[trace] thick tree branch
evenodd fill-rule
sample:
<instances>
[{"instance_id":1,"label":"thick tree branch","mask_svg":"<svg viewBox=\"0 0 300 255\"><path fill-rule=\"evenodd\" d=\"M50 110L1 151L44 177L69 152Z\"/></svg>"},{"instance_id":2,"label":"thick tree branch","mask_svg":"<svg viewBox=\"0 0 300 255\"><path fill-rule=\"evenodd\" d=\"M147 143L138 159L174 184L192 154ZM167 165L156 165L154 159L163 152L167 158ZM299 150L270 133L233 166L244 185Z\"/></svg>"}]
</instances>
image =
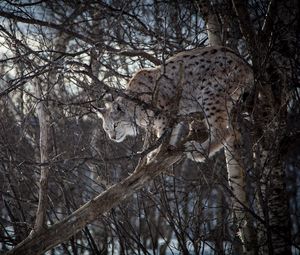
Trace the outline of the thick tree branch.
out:
<instances>
[{"instance_id":1,"label":"thick tree branch","mask_svg":"<svg viewBox=\"0 0 300 255\"><path fill-rule=\"evenodd\" d=\"M158 155L148 164L139 166L131 175L121 182L112 186L102 193L84 205L65 219L55 224L43 232L32 236L26 239L7 254L16 254L20 255L41 254L73 236L87 225L95 220L101 215L108 211L118 204L123 201L156 177L158 175L167 169L182 158L182 152L169 151L164 145Z\"/></svg>"},{"instance_id":2,"label":"thick tree branch","mask_svg":"<svg viewBox=\"0 0 300 255\"><path fill-rule=\"evenodd\" d=\"M97 219L97 217L111 209L125 199L141 188L148 182L152 180L158 175L183 158L183 145L187 140L183 140L176 150L169 150L169 142L172 132L172 128L177 122L176 118L170 118L169 124L170 128L160 137L161 144L159 152L146 165L146 160L141 160L132 174L121 182L112 186L95 198L90 201L66 218L45 230L42 227L39 232L34 232L26 239L7 254L16 254L20 255L24 254L28 255L33 254L40 254L52 248L58 244L68 239L82 229L88 224ZM177 86L178 92L174 102L174 113L175 115L178 111L179 104L182 91L183 70L181 66L181 76ZM206 140L208 136L206 131L201 134L199 138L199 142L202 142Z\"/></svg>"}]
</instances>

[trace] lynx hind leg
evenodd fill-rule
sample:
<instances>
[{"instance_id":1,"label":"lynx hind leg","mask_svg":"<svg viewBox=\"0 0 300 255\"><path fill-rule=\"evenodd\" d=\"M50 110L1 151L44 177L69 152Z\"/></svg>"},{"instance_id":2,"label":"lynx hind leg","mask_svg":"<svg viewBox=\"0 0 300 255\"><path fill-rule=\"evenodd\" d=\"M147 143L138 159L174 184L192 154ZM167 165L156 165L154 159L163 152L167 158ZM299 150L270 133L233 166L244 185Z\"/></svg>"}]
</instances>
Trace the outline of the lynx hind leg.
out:
<instances>
[{"instance_id":1,"label":"lynx hind leg","mask_svg":"<svg viewBox=\"0 0 300 255\"><path fill-rule=\"evenodd\" d=\"M197 141L191 141L185 144L186 147L187 157L192 160L198 162L202 162L206 160L208 158L212 156L221 149L226 141L230 136L231 132L229 128L227 126L227 121L217 122L217 121L212 123L212 125L207 126L208 131L209 135L208 139L202 143L200 143Z\"/></svg>"}]
</instances>

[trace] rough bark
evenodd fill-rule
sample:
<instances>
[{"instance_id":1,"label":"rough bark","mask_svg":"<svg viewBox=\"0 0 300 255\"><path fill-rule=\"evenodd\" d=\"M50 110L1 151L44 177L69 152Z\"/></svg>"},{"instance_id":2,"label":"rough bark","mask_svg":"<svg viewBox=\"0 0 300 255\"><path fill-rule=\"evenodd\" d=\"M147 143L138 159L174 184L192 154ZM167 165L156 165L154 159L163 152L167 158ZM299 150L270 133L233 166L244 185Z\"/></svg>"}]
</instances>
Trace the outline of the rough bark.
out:
<instances>
[{"instance_id":1,"label":"rough bark","mask_svg":"<svg viewBox=\"0 0 300 255\"><path fill-rule=\"evenodd\" d=\"M262 162L260 171L265 171L261 173L263 185L258 188L261 205L258 211L261 217L263 217L266 223L263 227L266 229L265 234L260 230L259 238L259 242L262 246L260 252L268 252L271 254L291 254L291 247L288 204L286 196L283 162L280 153L280 142L285 125L286 111L285 98L283 102L286 85L284 81L291 80L289 76L289 67L290 61L295 53L295 26L297 14L297 6L296 1L292 0L286 1L270 1L268 10L262 30L255 34L249 14L247 10L246 1L241 1L233 0L234 7L239 20L241 30L246 39L256 73L261 83L259 89L256 94L260 96L256 99L267 104L269 111L256 105L254 117L255 125L256 129L262 129L258 137L262 156L260 160ZM263 56L267 52L270 52L266 62ZM267 207L263 208L262 202L267 202ZM281 69L283 66L285 69L283 73ZM265 246L267 241L268 247Z\"/></svg>"},{"instance_id":2,"label":"rough bark","mask_svg":"<svg viewBox=\"0 0 300 255\"><path fill-rule=\"evenodd\" d=\"M264 221L257 221L257 241L260 254L269 254L269 247L268 247L271 243L270 236L268 214L267 198L268 182L269 174L268 169L264 168L266 161L266 155L262 154L267 152L265 151L261 151L260 146L256 146L259 147L255 149L255 153L256 161L255 159L256 176L255 180L256 184L255 191L255 197L256 201L255 205L256 209L256 214Z\"/></svg>"},{"instance_id":3,"label":"rough bark","mask_svg":"<svg viewBox=\"0 0 300 255\"><path fill-rule=\"evenodd\" d=\"M270 129L265 133L266 146L263 147L268 153L268 161L266 165L270 174L269 179L268 213L270 229L271 229L272 250L273 254L291 254L291 232L290 217L288 200L285 182L285 171L281 148L283 139L286 131L287 109L287 100L288 96L287 88L289 83L293 85L294 81L291 72L296 61L297 50L297 29L299 29L299 2L294 0L276 1L271 9L274 16L270 16L271 24L266 28L273 26L274 36L277 40L269 65L275 71L267 73L271 86L271 95L267 95L269 100L273 103L273 115L268 117L272 120ZM277 30L281 32L276 34Z\"/></svg>"},{"instance_id":4,"label":"rough bark","mask_svg":"<svg viewBox=\"0 0 300 255\"><path fill-rule=\"evenodd\" d=\"M269 216L268 214L271 237L273 254L284 254L288 255L291 254L291 243L290 222L288 206L288 198L286 193L285 176L281 159L276 155L272 154L268 166L270 166L269 185L269 191L268 202Z\"/></svg>"},{"instance_id":5,"label":"rough bark","mask_svg":"<svg viewBox=\"0 0 300 255\"><path fill-rule=\"evenodd\" d=\"M87 203L63 220L53 225L39 234L34 234L18 245L11 251L8 254L28 255L33 254L41 254L73 236L88 224L92 222L118 204L123 201L152 180L158 175L167 169L182 158L182 152L171 152L163 146L158 155L148 164L144 164L137 167L135 171L131 175L121 182L112 186L102 193Z\"/></svg>"},{"instance_id":6,"label":"rough bark","mask_svg":"<svg viewBox=\"0 0 300 255\"><path fill-rule=\"evenodd\" d=\"M260 252L268 252L271 254L291 254L291 241L289 211L288 200L285 182L285 174L284 167L280 151L280 144L285 132L284 127L286 126L285 119L286 117L280 114L286 115L284 107L278 114L274 113L267 118L268 122L266 124L261 118L260 120L264 129L262 141L259 144L260 153L259 166L260 176L261 176L259 188L259 206L260 212L265 222L264 229L260 236ZM261 111L258 115L262 118L263 114ZM268 119L272 116L272 120Z\"/></svg>"}]
</instances>

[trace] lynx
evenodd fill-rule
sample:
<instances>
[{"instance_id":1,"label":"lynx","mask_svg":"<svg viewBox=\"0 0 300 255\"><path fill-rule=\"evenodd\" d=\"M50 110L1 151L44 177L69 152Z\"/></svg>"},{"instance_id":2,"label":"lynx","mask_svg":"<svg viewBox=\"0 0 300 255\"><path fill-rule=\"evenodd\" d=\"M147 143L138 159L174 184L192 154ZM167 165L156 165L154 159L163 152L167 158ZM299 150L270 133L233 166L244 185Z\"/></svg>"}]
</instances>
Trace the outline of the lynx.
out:
<instances>
[{"instance_id":1,"label":"lynx","mask_svg":"<svg viewBox=\"0 0 300 255\"><path fill-rule=\"evenodd\" d=\"M202 113L206 127L209 132L209 138L204 142L190 141L185 144L187 157L195 161L203 161L222 148L224 143L231 133L230 120L230 114L241 95L244 88L250 85L253 80L251 67L236 53L230 49L223 47L205 47L177 54L166 61L163 65L148 69L143 69L134 74L129 82L125 91L125 96L119 96L114 100L106 100L105 108L99 109L99 114L103 121L103 128L113 141L122 142L128 136L137 136L139 127L150 130L159 138L164 132L168 126L168 113L174 109L174 99L178 100L178 109L177 116L187 116L194 113ZM173 129L171 144L176 144L181 126L179 122ZM179 98L178 90L179 83L183 87Z\"/></svg>"}]
</instances>

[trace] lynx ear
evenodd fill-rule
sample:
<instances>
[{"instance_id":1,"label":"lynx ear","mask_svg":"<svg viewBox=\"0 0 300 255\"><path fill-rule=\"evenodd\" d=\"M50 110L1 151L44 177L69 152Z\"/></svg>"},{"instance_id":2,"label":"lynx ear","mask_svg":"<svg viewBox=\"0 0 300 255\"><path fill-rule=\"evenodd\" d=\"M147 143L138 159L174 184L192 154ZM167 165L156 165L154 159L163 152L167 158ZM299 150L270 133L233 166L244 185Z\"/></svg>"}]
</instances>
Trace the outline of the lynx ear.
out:
<instances>
[{"instance_id":1,"label":"lynx ear","mask_svg":"<svg viewBox=\"0 0 300 255\"><path fill-rule=\"evenodd\" d=\"M102 120L104 117L104 115L107 110L106 108L97 108L97 112L98 118L99 116Z\"/></svg>"},{"instance_id":2,"label":"lynx ear","mask_svg":"<svg viewBox=\"0 0 300 255\"><path fill-rule=\"evenodd\" d=\"M103 100L105 103L108 102L112 102L113 101L113 97L112 94L108 93L103 96Z\"/></svg>"},{"instance_id":3,"label":"lynx ear","mask_svg":"<svg viewBox=\"0 0 300 255\"><path fill-rule=\"evenodd\" d=\"M105 108L106 110L110 108L111 108L113 103L111 102L105 102Z\"/></svg>"},{"instance_id":4,"label":"lynx ear","mask_svg":"<svg viewBox=\"0 0 300 255\"><path fill-rule=\"evenodd\" d=\"M112 102L113 102L113 98L112 94L108 93L103 96L103 101L105 105L105 107L106 109L111 108Z\"/></svg>"}]
</instances>

